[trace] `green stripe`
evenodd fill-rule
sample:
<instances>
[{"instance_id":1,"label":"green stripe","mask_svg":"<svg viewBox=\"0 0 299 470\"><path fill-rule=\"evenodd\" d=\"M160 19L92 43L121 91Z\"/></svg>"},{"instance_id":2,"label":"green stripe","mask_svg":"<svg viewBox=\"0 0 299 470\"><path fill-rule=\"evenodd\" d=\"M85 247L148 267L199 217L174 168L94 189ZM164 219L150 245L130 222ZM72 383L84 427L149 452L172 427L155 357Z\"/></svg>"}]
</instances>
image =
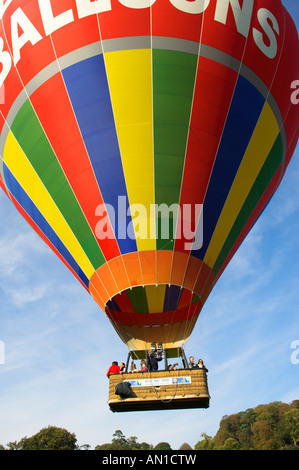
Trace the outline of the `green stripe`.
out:
<instances>
[{"instance_id":1,"label":"green stripe","mask_svg":"<svg viewBox=\"0 0 299 470\"><path fill-rule=\"evenodd\" d=\"M31 164L76 237L90 261L95 269L105 263L105 259L81 209L77 200L65 176L53 150L38 120L34 110L29 100L24 104L14 120L11 128L15 137Z\"/></svg>"},{"instance_id":2,"label":"green stripe","mask_svg":"<svg viewBox=\"0 0 299 470\"><path fill-rule=\"evenodd\" d=\"M265 191L271 182L282 161L283 155L283 145L281 135L279 135L276 140L254 184L251 189L247 198L225 242L212 270L216 276L226 259L250 217L263 195Z\"/></svg>"},{"instance_id":3,"label":"green stripe","mask_svg":"<svg viewBox=\"0 0 299 470\"><path fill-rule=\"evenodd\" d=\"M164 204L168 206L179 203L180 192L191 109L196 71L197 61L196 55L176 51L158 50L153 50L153 101L154 123L154 153L155 175L155 204ZM170 220L170 235L168 240L162 239L160 230L157 235L157 249L173 249L174 243L172 235L172 221ZM161 226L161 217L158 215L158 226Z\"/></svg>"},{"instance_id":4,"label":"green stripe","mask_svg":"<svg viewBox=\"0 0 299 470\"><path fill-rule=\"evenodd\" d=\"M135 313L148 313L148 307L146 294L145 289L143 286L139 286L131 289L127 289L126 291Z\"/></svg>"},{"instance_id":5,"label":"green stripe","mask_svg":"<svg viewBox=\"0 0 299 470\"><path fill-rule=\"evenodd\" d=\"M190 305L194 304L200 301L200 296L198 294L194 293L194 294L191 301Z\"/></svg>"}]
</instances>

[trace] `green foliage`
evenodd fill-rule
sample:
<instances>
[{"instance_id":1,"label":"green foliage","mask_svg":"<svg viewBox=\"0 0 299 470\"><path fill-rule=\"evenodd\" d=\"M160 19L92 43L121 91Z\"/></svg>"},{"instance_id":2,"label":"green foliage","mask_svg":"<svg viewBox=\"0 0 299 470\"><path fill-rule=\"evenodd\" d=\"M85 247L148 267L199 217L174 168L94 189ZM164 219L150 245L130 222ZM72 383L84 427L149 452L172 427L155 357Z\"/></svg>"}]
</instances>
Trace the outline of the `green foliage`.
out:
<instances>
[{"instance_id":1,"label":"green foliage","mask_svg":"<svg viewBox=\"0 0 299 470\"><path fill-rule=\"evenodd\" d=\"M204 439L198 442L195 446L195 450L213 450L213 446L214 446L212 437L207 435L206 433L202 433L201 435Z\"/></svg>"},{"instance_id":2,"label":"green foliage","mask_svg":"<svg viewBox=\"0 0 299 470\"><path fill-rule=\"evenodd\" d=\"M121 430L116 430L114 434L113 433L113 438L111 443L95 446L95 450L150 450L154 447L150 444L144 443L137 443L137 436L132 436L127 439Z\"/></svg>"},{"instance_id":3,"label":"green foliage","mask_svg":"<svg viewBox=\"0 0 299 470\"><path fill-rule=\"evenodd\" d=\"M221 450L240 450L240 444L236 439L232 438L227 438L223 446L222 445Z\"/></svg>"},{"instance_id":4,"label":"green foliage","mask_svg":"<svg viewBox=\"0 0 299 470\"><path fill-rule=\"evenodd\" d=\"M193 450L191 446L187 443L183 443L179 448L179 450L186 451Z\"/></svg>"},{"instance_id":5,"label":"green foliage","mask_svg":"<svg viewBox=\"0 0 299 470\"><path fill-rule=\"evenodd\" d=\"M293 408L286 412L285 417L285 425L286 429L293 441L294 445L299 445L299 409L297 408Z\"/></svg>"},{"instance_id":6,"label":"green foliage","mask_svg":"<svg viewBox=\"0 0 299 470\"><path fill-rule=\"evenodd\" d=\"M95 448L95 450L111 450L111 448L112 444L106 443L105 444L99 445L98 444Z\"/></svg>"},{"instance_id":7,"label":"green foliage","mask_svg":"<svg viewBox=\"0 0 299 470\"><path fill-rule=\"evenodd\" d=\"M157 444L154 448L154 450L171 450L171 447L169 443L165 442L161 442Z\"/></svg>"},{"instance_id":8,"label":"green foliage","mask_svg":"<svg viewBox=\"0 0 299 470\"><path fill-rule=\"evenodd\" d=\"M255 409L251 409L231 415L222 417L218 431L212 440L199 441L194 448L200 450L207 448L212 448L216 450L277 450L286 449L299 450L299 404L297 399L290 404L286 404L281 402L275 402L265 405L259 405Z\"/></svg>"},{"instance_id":9,"label":"green foliage","mask_svg":"<svg viewBox=\"0 0 299 470\"><path fill-rule=\"evenodd\" d=\"M75 434L73 434L64 429L52 426L48 426L47 428L44 428L36 434L29 438L25 437L18 443L17 447L22 450L77 450L77 440Z\"/></svg>"}]
</instances>

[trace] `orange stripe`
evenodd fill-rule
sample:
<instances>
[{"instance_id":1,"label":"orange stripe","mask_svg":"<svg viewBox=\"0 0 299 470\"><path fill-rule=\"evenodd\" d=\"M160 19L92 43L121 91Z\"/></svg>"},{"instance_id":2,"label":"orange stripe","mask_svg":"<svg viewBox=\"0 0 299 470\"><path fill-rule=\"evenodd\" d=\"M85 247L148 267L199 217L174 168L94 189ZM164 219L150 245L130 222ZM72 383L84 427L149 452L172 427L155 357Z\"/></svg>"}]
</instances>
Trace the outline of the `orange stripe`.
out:
<instances>
[{"instance_id":1,"label":"orange stripe","mask_svg":"<svg viewBox=\"0 0 299 470\"><path fill-rule=\"evenodd\" d=\"M162 251L157 251L157 283L159 284L161 283L166 284L170 283L171 273L172 260L173 256L173 252L172 251L168 251L160 250Z\"/></svg>"},{"instance_id":2,"label":"orange stripe","mask_svg":"<svg viewBox=\"0 0 299 470\"><path fill-rule=\"evenodd\" d=\"M210 268L201 261L185 253L162 250L161 251L149 250L151 251L135 252L122 255L108 262L99 268L93 275L90 282L90 292L95 298L99 298L99 303L102 309L108 300L119 293L124 291L129 288L141 285L172 284L184 287L190 292L193 291L200 295L202 301L206 297L212 286L214 281L214 276ZM188 294L191 302L191 295Z\"/></svg>"},{"instance_id":3,"label":"orange stripe","mask_svg":"<svg viewBox=\"0 0 299 470\"><path fill-rule=\"evenodd\" d=\"M173 255L173 263L171 275L171 284L173 284L181 286L183 283L186 268L188 260L188 256L184 253L178 252L174 252Z\"/></svg>"},{"instance_id":4,"label":"orange stripe","mask_svg":"<svg viewBox=\"0 0 299 470\"><path fill-rule=\"evenodd\" d=\"M196 258L192 257L190 257L188 263L185 276L183 286L193 291L195 283L196 283L197 277L202 264L203 264L202 261Z\"/></svg>"},{"instance_id":5,"label":"orange stripe","mask_svg":"<svg viewBox=\"0 0 299 470\"><path fill-rule=\"evenodd\" d=\"M198 293L201 297L202 291L209 276L211 276L211 279L213 283L214 277L212 270L204 263L202 263L201 268L198 274L198 278L197 279L194 287L194 291Z\"/></svg>"},{"instance_id":6,"label":"orange stripe","mask_svg":"<svg viewBox=\"0 0 299 470\"><path fill-rule=\"evenodd\" d=\"M140 261L143 277L144 284L155 284L156 282L156 251L141 251L140 254Z\"/></svg>"},{"instance_id":7,"label":"orange stripe","mask_svg":"<svg viewBox=\"0 0 299 470\"><path fill-rule=\"evenodd\" d=\"M137 252L132 252L134 253L129 253L122 256L131 285L127 286L130 287L136 286L140 285L143 285L143 280L141 272L139 257L139 253Z\"/></svg>"},{"instance_id":8,"label":"orange stripe","mask_svg":"<svg viewBox=\"0 0 299 470\"><path fill-rule=\"evenodd\" d=\"M93 276L90 282L89 287L90 294L100 307L104 312L105 310L105 305L109 298L107 294L107 292L101 281L99 277L98 277L94 275Z\"/></svg>"},{"instance_id":9,"label":"orange stripe","mask_svg":"<svg viewBox=\"0 0 299 470\"><path fill-rule=\"evenodd\" d=\"M119 291L123 291L124 290L128 287L129 281L128 275L124 264L123 258L124 257L120 256L111 260L107 263L109 266L110 270L112 273L119 290Z\"/></svg>"}]
</instances>

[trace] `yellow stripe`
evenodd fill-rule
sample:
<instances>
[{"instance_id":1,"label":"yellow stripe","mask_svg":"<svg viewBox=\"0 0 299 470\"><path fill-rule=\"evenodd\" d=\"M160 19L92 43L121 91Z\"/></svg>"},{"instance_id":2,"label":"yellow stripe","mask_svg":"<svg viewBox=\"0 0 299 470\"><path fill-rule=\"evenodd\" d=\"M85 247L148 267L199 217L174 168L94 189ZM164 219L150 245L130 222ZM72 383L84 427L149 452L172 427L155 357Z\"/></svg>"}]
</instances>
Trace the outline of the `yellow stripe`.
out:
<instances>
[{"instance_id":1,"label":"yellow stripe","mask_svg":"<svg viewBox=\"0 0 299 470\"><path fill-rule=\"evenodd\" d=\"M4 160L7 166L29 197L39 210L48 222L59 238L69 251L89 280L94 272L93 267L82 248L49 194L31 165L19 144L12 133L9 131L4 150Z\"/></svg>"},{"instance_id":2,"label":"yellow stripe","mask_svg":"<svg viewBox=\"0 0 299 470\"><path fill-rule=\"evenodd\" d=\"M258 122L232 186L219 219L209 246L205 256L204 261L209 267L213 267L224 243L249 193L279 133L279 128L273 112L266 101Z\"/></svg>"},{"instance_id":3,"label":"yellow stripe","mask_svg":"<svg viewBox=\"0 0 299 470\"><path fill-rule=\"evenodd\" d=\"M154 203L154 178L153 155L153 122L152 99L152 63L151 50L129 50L105 53L105 61L115 121L130 205L142 204L142 211L136 215L136 219L132 221L135 229L138 251L156 249L154 214L151 217L150 205ZM146 224L147 230L141 233L141 218Z\"/></svg>"},{"instance_id":4,"label":"yellow stripe","mask_svg":"<svg viewBox=\"0 0 299 470\"><path fill-rule=\"evenodd\" d=\"M163 312L165 295L166 285L161 284L157 286L153 285L149 285L145 287L146 293L149 312L150 313L156 313Z\"/></svg>"}]
</instances>

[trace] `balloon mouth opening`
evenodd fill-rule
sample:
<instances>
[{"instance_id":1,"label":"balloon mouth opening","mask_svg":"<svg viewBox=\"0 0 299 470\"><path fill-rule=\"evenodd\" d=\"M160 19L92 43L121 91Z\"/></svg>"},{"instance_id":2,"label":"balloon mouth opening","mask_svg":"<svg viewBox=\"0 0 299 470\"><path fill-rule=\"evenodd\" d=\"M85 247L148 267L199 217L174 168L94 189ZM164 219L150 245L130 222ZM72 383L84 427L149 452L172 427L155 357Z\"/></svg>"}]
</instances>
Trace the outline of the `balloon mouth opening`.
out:
<instances>
[{"instance_id":1,"label":"balloon mouth opening","mask_svg":"<svg viewBox=\"0 0 299 470\"><path fill-rule=\"evenodd\" d=\"M156 251L155 250L128 253L112 259L100 267L91 278L89 285L89 291L100 307L105 313L120 338L131 349L146 349L150 347L151 342L162 342L164 347L174 347L182 345L191 334L202 307L214 283L214 276L211 268L202 261L188 254L175 251Z\"/></svg>"},{"instance_id":2,"label":"balloon mouth opening","mask_svg":"<svg viewBox=\"0 0 299 470\"><path fill-rule=\"evenodd\" d=\"M162 343L165 348L181 346L189 337L195 325L198 316L202 307L202 303L199 295L185 288L175 285L162 284L158 285L152 285L138 286L124 290L116 295L107 302L105 306L105 312L117 333L126 345L132 349L149 349L152 342Z\"/></svg>"},{"instance_id":3,"label":"balloon mouth opening","mask_svg":"<svg viewBox=\"0 0 299 470\"><path fill-rule=\"evenodd\" d=\"M111 298L105 305L105 312L112 322L124 325L149 326L162 326L179 322L190 320L199 313L202 305L199 295L186 288L177 285L161 284L153 285L137 286L123 290Z\"/></svg>"}]
</instances>

